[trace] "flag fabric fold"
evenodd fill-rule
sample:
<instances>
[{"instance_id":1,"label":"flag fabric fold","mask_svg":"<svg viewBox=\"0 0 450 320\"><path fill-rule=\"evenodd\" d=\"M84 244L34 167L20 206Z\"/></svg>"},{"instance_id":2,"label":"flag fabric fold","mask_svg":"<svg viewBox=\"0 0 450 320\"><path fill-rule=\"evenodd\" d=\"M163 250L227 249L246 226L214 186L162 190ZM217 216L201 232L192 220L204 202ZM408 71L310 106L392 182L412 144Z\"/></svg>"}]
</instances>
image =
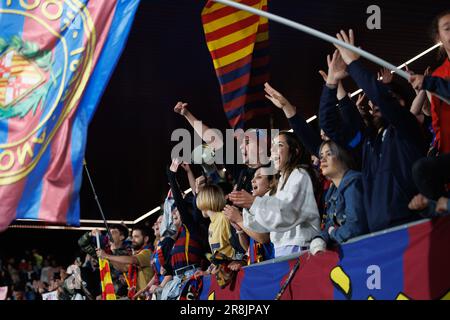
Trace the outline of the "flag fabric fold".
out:
<instances>
[{"instance_id":1,"label":"flag fabric fold","mask_svg":"<svg viewBox=\"0 0 450 320\"><path fill-rule=\"evenodd\" d=\"M45 221L60 224L79 225L79 194L82 176L82 163L85 151L88 125L123 49L140 0L63 0L59 1L1 1L0 6L0 223L0 231L4 230L16 218Z\"/></svg>"},{"instance_id":2,"label":"flag fabric fold","mask_svg":"<svg viewBox=\"0 0 450 320\"><path fill-rule=\"evenodd\" d=\"M109 263L106 259L103 259L99 258L99 266L101 282L102 296L102 300L116 300L116 297L114 287L112 280L110 268Z\"/></svg>"},{"instance_id":3,"label":"flag fabric fold","mask_svg":"<svg viewBox=\"0 0 450 320\"><path fill-rule=\"evenodd\" d=\"M256 117L268 116L271 110L266 103L263 84L269 80L269 53L268 48L269 40L268 19L212 1L208 1L202 12L202 22L206 40L220 86L224 111L229 123L232 128L245 128L246 122ZM267 0L239 0L240 3L262 10L267 11Z\"/></svg>"},{"instance_id":4,"label":"flag fabric fold","mask_svg":"<svg viewBox=\"0 0 450 320\"><path fill-rule=\"evenodd\" d=\"M441 218L417 222L359 238L349 243L345 243L335 250L323 252L313 256L307 252L301 255L299 268L281 296L281 300L450 300L450 254L446 247L450 240L450 216ZM203 288L199 300L274 300L298 260L294 258L289 260L279 261L270 261L245 267L238 272L235 287L228 286L221 289L214 276L203 276Z\"/></svg>"}]
</instances>

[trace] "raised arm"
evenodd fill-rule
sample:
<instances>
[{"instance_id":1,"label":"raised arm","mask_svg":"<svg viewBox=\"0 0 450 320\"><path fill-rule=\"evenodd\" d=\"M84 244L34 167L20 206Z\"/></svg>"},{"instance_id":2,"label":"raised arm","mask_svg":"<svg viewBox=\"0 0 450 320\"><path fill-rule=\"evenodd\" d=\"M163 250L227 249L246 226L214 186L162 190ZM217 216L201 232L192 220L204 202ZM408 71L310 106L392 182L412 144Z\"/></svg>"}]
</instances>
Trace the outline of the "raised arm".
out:
<instances>
[{"instance_id":1,"label":"raised arm","mask_svg":"<svg viewBox=\"0 0 450 320\"><path fill-rule=\"evenodd\" d=\"M215 151L223 147L223 141L219 138L221 137L215 136L213 140L209 137L207 133L210 128L196 118L187 108L188 104L182 102L178 102L174 108L174 112L175 112L185 117L196 132L202 139L206 143L211 146Z\"/></svg>"},{"instance_id":2,"label":"raised arm","mask_svg":"<svg viewBox=\"0 0 450 320\"><path fill-rule=\"evenodd\" d=\"M195 197L196 194L196 179L191 169L190 165L186 163L182 163L181 166L185 171L187 175L190 187L192 192Z\"/></svg>"},{"instance_id":3,"label":"raised arm","mask_svg":"<svg viewBox=\"0 0 450 320\"><path fill-rule=\"evenodd\" d=\"M347 95L342 85L342 80L348 75L346 71L347 67L337 49L332 56L327 56L328 74L320 72L326 81L326 84L323 89L320 102L319 115L319 124L329 138L345 148L349 147L353 148L355 144L354 141L363 128L363 121L356 107ZM339 105L340 109L336 106Z\"/></svg>"},{"instance_id":4,"label":"raised arm","mask_svg":"<svg viewBox=\"0 0 450 320\"><path fill-rule=\"evenodd\" d=\"M273 88L267 83L265 83L265 87L266 97L271 100L274 105L283 110L288 120L290 125L294 132L302 143L308 150L312 154L318 156L318 150L320 146L321 142L320 135L307 123L305 119L296 112L296 107L291 104L285 97Z\"/></svg>"},{"instance_id":5,"label":"raised arm","mask_svg":"<svg viewBox=\"0 0 450 320\"><path fill-rule=\"evenodd\" d=\"M413 75L410 80L414 87L417 82L419 87L422 81L422 89L432 92L436 93L446 99L450 99L450 81L443 79L444 78L429 76Z\"/></svg>"},{"instance_id":6,"label":"raised arm","mask_svg":"<svg viewBox=\"0 0 450 320\"><path fill-rule=\"evenodd\" d=\"M180 188L176 179L176 173L181 162L181 161L177 159L173 159L171 164L167 171L167 175L174 200L177 208L180 214L182 222L187 225L191 225L194 223L193 218L189 213L188 209L181 192Z\"/></svg>"},{"instance_id":7,"label":"raised arm","mask_svg":"<svg viewBox=\"0 0 450 320\"><path fill-rule=\"evenodd\" d=\"M348 72L357 84L366 94L373 103L378 106L384 118L401 132L414 139L420 139L420 128L417 121L407 108L402 107L396 99L391 95L387 86L381 82L363 66L362 62L358 54L352 51L336 45L344 61L348 66ZM338 39L350 44L354 45L354 37L353 32L351 29L348 36L343 30L336 35Z\"/></svg>"},{"instance_id":8,"label":"raised arm","mask_svg":"<svg viewBox=\"0 0 450 320\"><path fill-rule=\"evenodd\" d=\"M410 109L410 112L417 117L418 116L422 114L422 110L424 106L424 105L428 99L427 96L426 91L422 90L416 95L415 99L414 99Z\"/></svg>"}]
</instances>

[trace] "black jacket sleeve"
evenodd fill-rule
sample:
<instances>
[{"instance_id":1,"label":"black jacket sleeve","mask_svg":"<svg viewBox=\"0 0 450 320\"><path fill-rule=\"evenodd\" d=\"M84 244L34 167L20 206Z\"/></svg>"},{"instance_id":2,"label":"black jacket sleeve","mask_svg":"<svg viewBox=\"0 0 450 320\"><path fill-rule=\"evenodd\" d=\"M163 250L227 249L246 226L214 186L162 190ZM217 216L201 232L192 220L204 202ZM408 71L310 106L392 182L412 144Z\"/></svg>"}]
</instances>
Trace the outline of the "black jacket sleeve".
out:
<instances>
[{"instance_id":1,"label":"black jacket sleeve","mask_svg":"<svg viewBox=\"0 0 450 320\"><path fill-rule=\"evenodd\" d=\"M450 99L450 81L448 81L442 78L438 77L429 76L425 76L424 78L423 85L423 89L432 92L436 93L441 96L447 99Z\"/></svg>"},{"instance_id":2,"label":"black jacket sleeve","mask_svg":"<svg viewBox=\"0 0 450 320\"><path fill-rule=\"evenodd\" d=\"M348 96L344 97L342 100L338 101L336 97L337 89L330 88L324 85L320 101L319 116L319 122L320 126L328 137L345 149L353 149L362 141L362 134L364 127L364 123L355 105Z\"/></svg>"},{"instance_id":3,"label":"black jacket sleeve","mask_svg":"<svg viewBox=\"0 0 450 320\"><path fill-rule=\"evenodd\" d=\"M181 192L180 188L176 179L176 175L174 172L170 171L169 167L167 167L167 175L172 192L175 203L176 206L180 214L183 224L185 224L189 227L194 225L194 223L193 218L189 212L186 202L185 202Z\"/></svg>"},{"instance_id":4,"label":"black jacket sleeve","mask_svg":"<svg viewBox=\"0 0 450 320\"><path fill-rule=\"evenodd\" d=\"M318 156L318 152L322 141L319 134L309 125L303 117L296 113L294 116L288 119L290 125L294 132L301 142L312 155Z\"/></svg>"},{"instance_id":5,"label":"black jacket sleeve","mask_svg":"<svg viewBox=\"0 0 450 320\"><path fill-rule=\"evenodd\" d=\"M414 115L410 113L409 108L401 106L399 103L389 91L389 87L377 80L375 76L366 69L364 67L360 59L351 63L348 67L348 71L350 75L361 89L365 92L369 99L377 106L378 106L384 118L404 135L413 139L421 140L421 129Z\"/></svg>"}]
</instances>

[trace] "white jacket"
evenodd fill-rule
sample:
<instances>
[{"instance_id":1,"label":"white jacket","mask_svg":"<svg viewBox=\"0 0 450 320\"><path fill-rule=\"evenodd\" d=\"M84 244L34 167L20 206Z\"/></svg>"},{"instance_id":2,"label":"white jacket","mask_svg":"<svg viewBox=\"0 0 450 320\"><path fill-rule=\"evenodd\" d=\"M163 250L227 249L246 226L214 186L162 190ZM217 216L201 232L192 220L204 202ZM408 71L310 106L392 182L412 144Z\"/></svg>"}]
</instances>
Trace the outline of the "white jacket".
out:
<instances>
[{"instance_id":1,"label":"white jacket","mask_svg":"<svg viewBox=\"0 0 450 320\"><path fill-rule=\"evenodd\" d=\"M275 248L290 245L305 246L309 244L312 238L320 233L320 218L314 194L311 180L308 174L305 170L300 168L292 171L282 191L281 188L285 180L281 177L277 187L277 193L273 196L256 197L254 202L249 210L244 210L243 214L244 226L256 232L270 232L270 237Z\"/></svg>"}]
</instances>

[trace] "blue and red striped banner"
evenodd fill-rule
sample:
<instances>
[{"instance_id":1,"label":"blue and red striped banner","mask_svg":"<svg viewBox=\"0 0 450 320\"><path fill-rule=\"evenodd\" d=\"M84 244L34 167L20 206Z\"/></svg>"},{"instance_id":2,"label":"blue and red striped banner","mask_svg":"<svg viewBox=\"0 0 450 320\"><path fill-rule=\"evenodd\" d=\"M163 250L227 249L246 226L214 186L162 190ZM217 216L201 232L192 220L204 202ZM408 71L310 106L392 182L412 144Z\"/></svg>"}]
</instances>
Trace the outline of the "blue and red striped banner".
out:
<instances>
[{"instance_id":1,"label":"blue and red striped banner","mask_svg":"<svg viewBox=\"0 0 450 320\"><path fill-rule=\"evenodd\" d=\"M224 110L231 128L245 128L245 122L255 117L268 115L271 109L266 103L263 84L269 80L269 72L268 67L269 61L268 42L269 36L268 19L211 1L207 2L202 13L202 21L208 48L210 52L220 85ZM239 2L267 12L267 0L240 0Z\"/></svg>"},{"instance_id":2,"label":"blue and red striped banner","mask_svg":"<svg viewBox=\"0 0 450 320\"><path fill-rule=\"evenodd\" d=\"M307 253L300 256L300 266L281 297L282 300L300 300L304 299L331 300L418 300L440 299L450 300L450 252L447 247L450 242L450 216L429 221L421 222L402 228L363 237L342 246L339 251L329 251L312 256ZM214 277L203 277L203 289L199 299L222 300L274 300L297 261L297 258L285 261L258 264L244 268L238 273L235 285L220 289Z\"/></svg>"},{"instance_id":3,"label":"blue and red striped banner","mask_svg":"<svg viewBox=\"0 0 450 320\"><path fill-rule=\"evenodd\" d=\"M79 225L79 194L82 176L82 164L86 144L87 128L106 85L125 44L139 0L68 0L54 1L35 0L31 1L0 1L0 231L4 230L13 219L22 218L74 225Z\"/></svg>"}]
</instances>

